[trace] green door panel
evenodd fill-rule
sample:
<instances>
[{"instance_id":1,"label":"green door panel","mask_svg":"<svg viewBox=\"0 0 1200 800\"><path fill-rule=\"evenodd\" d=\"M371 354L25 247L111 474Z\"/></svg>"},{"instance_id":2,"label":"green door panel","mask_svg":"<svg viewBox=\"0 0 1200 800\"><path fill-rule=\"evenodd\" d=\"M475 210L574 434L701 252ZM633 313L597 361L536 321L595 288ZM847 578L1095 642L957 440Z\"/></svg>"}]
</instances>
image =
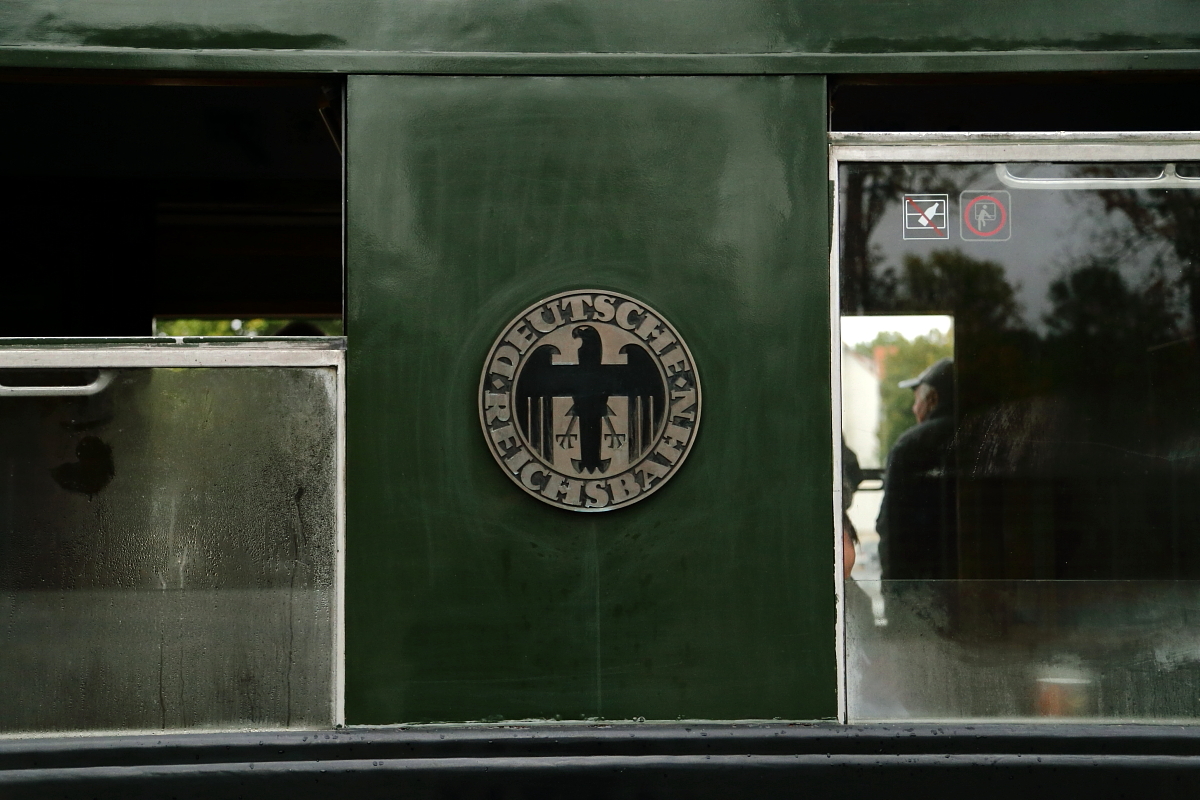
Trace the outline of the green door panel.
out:
<instances>
[{"instance_id":1,"label":"green door panel","mask_svg":"<svg viewBox=\"0 0 1200 800\"><path fill-rule=\"evenodd\" d=\"M828 238L824 81L811 77L517 78L353 76L348 98L348 291L347 722L354 723L559 718L828 718L836 715L832 509ZM705 404L697 440L681 471L655 495L628 508L589 515L551 508L515 487L490 455L479 425L476 396L484 358L501 328L527 305L559 291L610 289L640 298L665 316L687 341L700 372Z\"/></svg>"},{"instance_id":2,"label":"green door panel","mask_svg":"<svg viewBox=\"0 0 1200 800\"><path fill-rule=\"evenodd\" d=\"M8 0L0 11L0 46L81 47L227 51L232 57L245 50L352 52L695 53L913 53L1036 50L1165 50L1200 47L1200 19L1193 0L1019 0L1007 3L967 2L963 0L911 0L907 2L786 0L533 0L518 2L475 0L214 0L190 3L170 0Z\"/></svg>"}]
</instances>

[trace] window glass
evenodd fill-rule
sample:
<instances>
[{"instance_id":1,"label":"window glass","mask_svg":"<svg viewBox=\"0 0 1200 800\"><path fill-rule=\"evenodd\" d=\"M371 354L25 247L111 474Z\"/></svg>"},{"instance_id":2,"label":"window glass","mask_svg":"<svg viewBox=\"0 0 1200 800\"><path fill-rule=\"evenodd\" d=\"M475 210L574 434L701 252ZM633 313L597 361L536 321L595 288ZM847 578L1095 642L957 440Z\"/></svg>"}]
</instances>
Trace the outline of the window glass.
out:
<instances>
[{"instance_id":1,"label":"window glass","mask_svg":"<svg viewBox=\"0 0 1200 800\"><path fill-rule=\"evenodd\" d=\"M335 369L258 367L208 369L0 370L0 640L0 684L6 686L0 732L228 727L330 726L333 720L337 380Z\"/></svg>"},{"instance_id":2,"label":"window glass","mask_svg":"<svg viewBox=\"0 0 1200 800\"><path fill-rule=\"evenodd\" d=\"M848 697L850 718L1021 718L1060 716L1128 719L1182 719L1200 716L1200 357L1194 325L1200 314L1200 181L1192 164L1138 163L993 164L847 163L840 166L840 284L842 306L844 442L865 451L845 483L852 488L847 522L859 533L858 562L846 587ZM953 321L950 326L923 325L940 315Z\"/></svg>"}]
</instances>

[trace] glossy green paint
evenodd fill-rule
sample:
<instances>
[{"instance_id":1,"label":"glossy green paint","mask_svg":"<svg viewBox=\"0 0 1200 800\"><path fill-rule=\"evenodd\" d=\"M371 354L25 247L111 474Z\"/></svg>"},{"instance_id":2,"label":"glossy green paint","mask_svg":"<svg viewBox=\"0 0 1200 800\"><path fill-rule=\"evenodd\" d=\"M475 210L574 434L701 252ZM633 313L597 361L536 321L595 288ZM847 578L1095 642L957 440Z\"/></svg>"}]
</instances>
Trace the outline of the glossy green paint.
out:
<instances>
[{"instance_id":1,"label":"glossy green paint","mask_svg":"<svg viewBox=\"0 0 1200 800\"><path fill-rule=\"evenodd\" d=\"M539 718L829 718L836 714L834 631L828 243L823 79L810 77L503 78L354 76L348 86L348 243L349 273L347 673L346 710L348 723ZM501 472L484 443L474 399L484 358L500 329L528 304L558 291L603 287L641 297L669 319L690 345L703 382L704 410L697 442L679 473L655 495L629 508L594 515L557 510L527 496Z\"/></svg>"},{"instance_id":2,"label":"glossy green paint","mask_svg":"<svg viewBox=\"0 0 1200 800\"><path fill-rule=\"evenodd\" d=\"M1064 49L1097 51L1195 49L1200 47L1200 18L1193 0L1016 0L1004 4L952 0L847 0L837 3L802 0L538 0L503 2L494 0L207 0L201 3L156 0L14 0L0 11L1 45L226 50L252 49L346 51L589 53L886 53Z\"/></svg>"},{"instance_id":3,"label":"glossy green paint","mask_svg":"<svg viewBox=\"0 0 1200 800\"><path fill-rule=\"evenodd\" d=\"M37 68L107 70L198 71L281 73L285 72L379 74L488 75L688 75L715 74L761 75L804 74L880 74L1127 71L1200 70L1200 50L1056 51L1052 50L861 54L794 53L695 54L629 53L533 53L270 50L180 50L137 48L49 46L0 47L0 68Z\"/></svg>"}]
</instances>

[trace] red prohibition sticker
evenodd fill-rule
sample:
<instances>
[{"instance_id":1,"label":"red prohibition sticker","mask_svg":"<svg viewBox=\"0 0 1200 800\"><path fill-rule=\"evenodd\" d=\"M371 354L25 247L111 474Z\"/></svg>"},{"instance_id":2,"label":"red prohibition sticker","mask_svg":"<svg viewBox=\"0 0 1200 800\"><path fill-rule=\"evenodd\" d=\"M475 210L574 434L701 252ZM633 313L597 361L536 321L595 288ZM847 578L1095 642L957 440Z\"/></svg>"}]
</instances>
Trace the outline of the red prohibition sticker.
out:
<instances>
[{"instance_id":1,"label":"red prohibition sticker","mask_svg":"<svg viewBox=\"0 0 1200 800\"><path fill-rule=\"evenodd\" d=\"M961 219L960 233L963 240L1007 241L1011 236L1010 211L1011 200L1009 192L1000 189L988 192L963 192L960 197Z\"/></svg>"}]
</instances>

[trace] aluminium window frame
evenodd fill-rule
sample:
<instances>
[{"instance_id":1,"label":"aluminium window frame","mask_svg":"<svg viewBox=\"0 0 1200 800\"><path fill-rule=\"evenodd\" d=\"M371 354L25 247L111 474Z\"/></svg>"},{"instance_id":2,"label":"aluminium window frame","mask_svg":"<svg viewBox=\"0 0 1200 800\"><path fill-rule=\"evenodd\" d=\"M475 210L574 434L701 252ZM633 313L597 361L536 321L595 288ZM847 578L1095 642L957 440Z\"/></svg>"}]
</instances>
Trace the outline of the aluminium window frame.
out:
<instances>
[{"instance_id":1,"label":"aluminium window frame","mask_svg":"<svg viewBox=\"0 0 1200 800\"><path fill-rule=\"evenodd\" d=\"M842 427L840 297L841 218L839 168L844 163L996 163L1047 162L1200 162L1200 131L1138 132L829 132L828 158L831 214L829 268L830 326L830 373L832 393L831 449L833 461L832 506L835 556L834 569L836 603L835 636L838 720L849 725L846 663L845 584L842 572L843 556L841 431Z\"/></svg>"},{"instance_id":2,"label":"aluminium window frame","mask_svg":"<svg viewBox=\"0 0 1200 800\"><path fill-rule=\"evenodd\" d=\"M302 339L255 337L156 337L143 339L108 340L56 339L0 339L0 369L243 368L331 368L335 370L335 481L334 582L331 606L332 641L330 709L331 730L345 727L345 579L346 497L345 474L346 452L346 337ZM146 734L144 730L114 731L40 732L6 735L1 739L98 733L124 735ZM244 725L231 724L197 729L194 734L246 730ZM290 730L276 726L265 726L263 730ZM189 734L188 728L166 732Z\"/></svg>"}]
</instances>

